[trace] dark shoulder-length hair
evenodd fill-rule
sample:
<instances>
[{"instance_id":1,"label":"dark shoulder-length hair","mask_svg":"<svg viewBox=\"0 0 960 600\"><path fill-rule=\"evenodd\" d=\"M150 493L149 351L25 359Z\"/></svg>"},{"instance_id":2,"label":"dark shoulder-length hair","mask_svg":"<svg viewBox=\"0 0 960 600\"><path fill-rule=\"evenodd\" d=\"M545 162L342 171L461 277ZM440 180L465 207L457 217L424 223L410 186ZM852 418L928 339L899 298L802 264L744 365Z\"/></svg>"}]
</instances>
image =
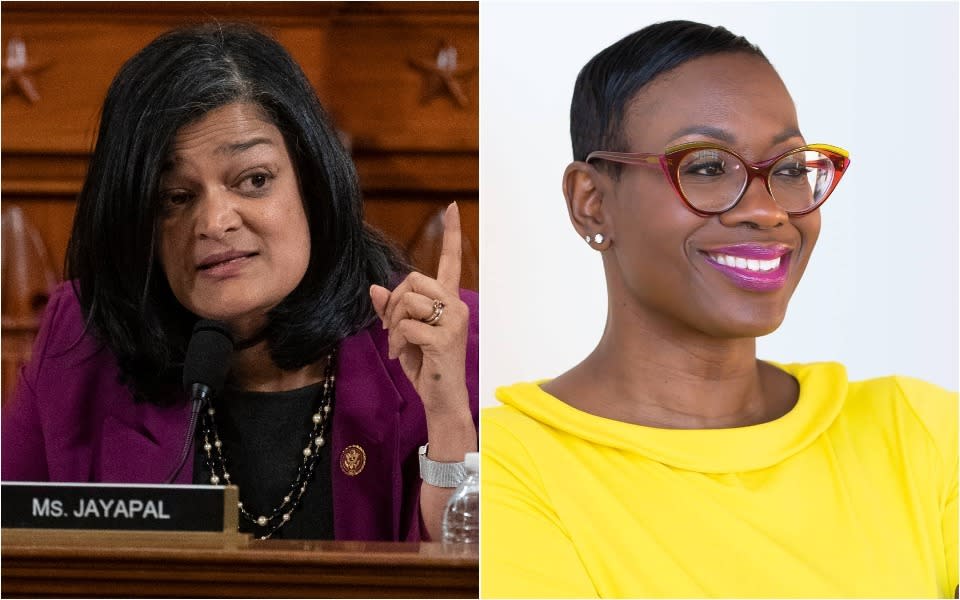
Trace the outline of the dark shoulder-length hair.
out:
<instances>
[{"instance_id":1,"label":"dark shoulder-length hair","mask_svg":"<svg viewBox=\"0 0 960 600\"><path fill-rule=\"evenodd\" d=\"M298 175L311 235L311 254L307 273L296 289L269 313L265 334L274 363L289 371L317 361L339 341L369 324L375 316L368 292L370 284L386 285L393 276L407 269L396 250L365 223L355 167L302 70L278 42L250 25L212 24L177 29L161 35L128 61L113 80L103 106L98 136L78 203L67 254L66 273L72 279L89 327L117 356L122 378L139 398L162 403L179 380L186 345L195 317L176 301L158 261L159 175L178 129L216 108L236 101L259 105L282 133Z\"/></svg>"},{"instance_id":2,"label":"dark shoulder-length hair","mask_svg":"<svg viewBox=\"0 0 960 600\"><path fill-rule=\"evenodd\" d=\"M628 35L598 53L581 69L576 80L570 110L570 129L574 160L583 161L590 152L599 150L628 152L626 137L623 127L628 106L640 91L660 75L698 57L722 53L744 53L768 60L756 45L720 26L713 26L690 21L677 20L653 24ZM610 168L615 176L619 175L620 165L604 161L602 168Z\"/></svg>"}]
</instances>

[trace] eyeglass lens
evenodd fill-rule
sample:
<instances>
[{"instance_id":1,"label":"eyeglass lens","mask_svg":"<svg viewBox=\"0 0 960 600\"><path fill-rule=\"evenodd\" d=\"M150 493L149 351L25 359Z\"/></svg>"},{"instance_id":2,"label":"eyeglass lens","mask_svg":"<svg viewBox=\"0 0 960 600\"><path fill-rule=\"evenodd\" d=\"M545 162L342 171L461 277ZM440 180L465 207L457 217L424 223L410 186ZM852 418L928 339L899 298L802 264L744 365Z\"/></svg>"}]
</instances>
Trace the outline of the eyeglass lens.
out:
<instances>
[{"instance_id":1,"label":"eyeglass lens","mask_svg":"<svg viewBox=\"0 0 960 600\"><path fill-rule=\"evenodd\" d=\"M706 212L721 212L732 207L740 197L746 186L748 178L747 168L738 157L721 149L706 148L692 151L681 159L678 169L678 178L681 189L688 202L697 209ZM769 187L775 201L787 212L802 212L818 204L829 190L835 174L834 164L829 157L815 150L801 150L782 157L769 170Z\"/></svg>"}]
</instances>

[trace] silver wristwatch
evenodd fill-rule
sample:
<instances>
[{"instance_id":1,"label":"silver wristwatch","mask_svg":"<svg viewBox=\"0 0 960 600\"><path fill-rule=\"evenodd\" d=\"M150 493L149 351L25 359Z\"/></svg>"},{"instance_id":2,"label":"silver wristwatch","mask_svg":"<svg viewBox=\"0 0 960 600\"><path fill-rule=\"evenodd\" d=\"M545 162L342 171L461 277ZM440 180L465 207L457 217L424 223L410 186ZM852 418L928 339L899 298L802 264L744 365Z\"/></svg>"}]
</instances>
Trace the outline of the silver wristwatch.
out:
<instances>
[{"instance_id":1,"label":"silver wristwatch","mask_svg":"<svg viewBox=\"0 0 960 600\"><path fill-rule=\"evenodd\" d=\"M436 487L449 488L455 488L466 478L466 470L463 462L438 462L427 458L428 443L419 448L419 463L421 479L425 482Z\"/></svg>"}]
</instances>

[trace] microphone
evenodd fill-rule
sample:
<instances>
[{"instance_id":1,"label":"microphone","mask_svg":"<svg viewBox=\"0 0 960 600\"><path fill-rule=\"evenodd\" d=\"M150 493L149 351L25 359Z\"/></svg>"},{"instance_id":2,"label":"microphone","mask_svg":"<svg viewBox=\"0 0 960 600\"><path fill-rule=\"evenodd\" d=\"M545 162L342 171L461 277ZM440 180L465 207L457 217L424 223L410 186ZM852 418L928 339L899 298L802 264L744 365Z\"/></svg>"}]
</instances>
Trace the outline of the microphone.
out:
<instances>
[{"instance_id":1,"label":"microphone","mask_svg":"<svg viewBox=\"0 0 960 600\"><path fill-rule=\"evenodd\" d=\"M183 370L183 387L191 395L192 409L186 437L178 461L164 482L173 483L187 462L193 440L193 435L201 408L223 388L229 364L229 357L234 348L234 344L232 336L224 323L210 320L200 320L195 325L186 351Z\"/></svg>"},{"instance_id":2,"label":"microphone","mask_svg":"<svg viewBox=\"0 0 960 600\"><path fill-rule=\"evenodd\" d=\"M200 320L195 325L186 352L183 371L183 385L193 401L205 402L220 392L224 384L229 364L229 357L234 347L233 337L223 322L208 320Z\"/></svg>"}]
</instances>

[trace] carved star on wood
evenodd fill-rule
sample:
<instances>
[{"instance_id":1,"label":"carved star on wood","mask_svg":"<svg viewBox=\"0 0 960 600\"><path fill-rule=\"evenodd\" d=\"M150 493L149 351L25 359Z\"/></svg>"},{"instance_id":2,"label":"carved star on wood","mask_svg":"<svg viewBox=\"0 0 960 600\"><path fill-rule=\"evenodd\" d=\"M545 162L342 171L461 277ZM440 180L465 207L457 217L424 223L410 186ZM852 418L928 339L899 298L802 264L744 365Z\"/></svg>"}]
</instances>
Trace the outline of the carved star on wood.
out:
<instances>
[{"instance_id":1,"label":"carved star on wood","mask_svg":"<svg viewBox=\"0 0 960 600\"><path fill-rule=\"evenodd\" d=\"M18 37L12 37L8 39L2 66L2 96L6 96L10 92L17 91L32 104L40 100L40 96L31 76L39 73L48 67L51 63L37 64L29 64L25 41Z\"/></svg>"},{"instance_id":2,"label":"carved star on wood","mask_svg":"<svg viewBox=\"0 0 960 600\"><path fill-rule=\"evenodd\" d=\"M410 64L424 75L424 91L421 102L425 104L434 98L448 93L462 109L469 105L469 98L462 87L477 70L477 66L462 68L458 68L458 51L454 46L446 42L441 42L435 60L431 62L420 59L409 59Z\"/></svg>"}]
</instances>

